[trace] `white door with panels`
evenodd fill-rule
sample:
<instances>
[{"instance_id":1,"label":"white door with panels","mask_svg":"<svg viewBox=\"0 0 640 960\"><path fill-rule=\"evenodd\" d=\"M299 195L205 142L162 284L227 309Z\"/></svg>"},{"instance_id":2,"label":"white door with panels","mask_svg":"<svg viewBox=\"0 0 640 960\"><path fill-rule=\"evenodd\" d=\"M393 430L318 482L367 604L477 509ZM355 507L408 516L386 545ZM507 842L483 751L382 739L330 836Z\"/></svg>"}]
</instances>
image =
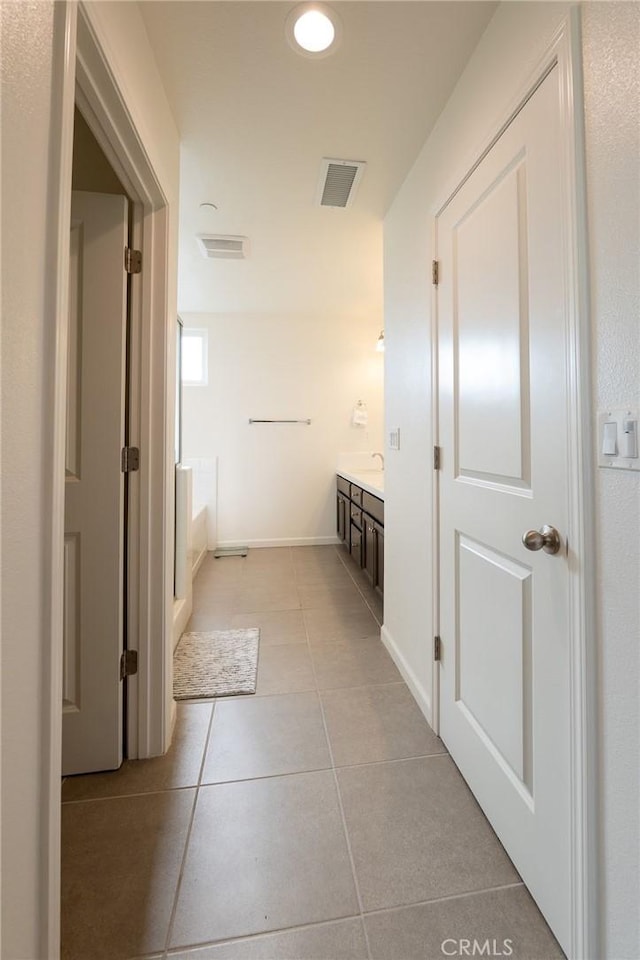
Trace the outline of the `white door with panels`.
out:
<instances>
[{"instance_id":1,"label":"white door with panels","mask_svg":"<svg viewBox=\"0 0 640 960\"><path fill-rule=\"evenodd\" d=\"M440 734L564 949L571 943L571 875L569 562L566 538L568 519L568 373L559 69L555 66L437 218L439 411L441 593Z\"/></svg>"},{"instance_id":2,"label":"white door with panels","mask_svg":"<svg viewBox=\"0 0 640 960\"><path fill-rule=\"evenodd\" d=\"M64 583L63 775L118 768L122 761L123 699L120 665L123 644L124 477L120 465L124 439L127 285L124 258L128 226L127 198L121 196L74 192L72 200L66 456Z\"/></svg>"}]
</instances>

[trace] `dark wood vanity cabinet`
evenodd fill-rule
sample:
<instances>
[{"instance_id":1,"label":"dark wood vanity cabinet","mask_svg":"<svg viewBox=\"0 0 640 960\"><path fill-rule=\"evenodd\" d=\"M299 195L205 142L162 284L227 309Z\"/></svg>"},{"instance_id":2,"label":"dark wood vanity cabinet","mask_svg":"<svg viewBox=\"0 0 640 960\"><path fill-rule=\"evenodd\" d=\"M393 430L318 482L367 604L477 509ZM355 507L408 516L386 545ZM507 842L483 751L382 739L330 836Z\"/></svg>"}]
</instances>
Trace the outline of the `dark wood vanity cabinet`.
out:
<instances>
[{"instance_id":1,"label":"dark wood vanity cabinet","mask_svg":"<svg viewBox=\"0 0 640 960\"><path fill-rule=\"evenodd\" d=\"M384 528L370 517L364 514L366 518L364 522L364 561L363 565L367 578L372 586L379 592L383 594L384 572Z\"/></svg>"},{"instance_id":2,"label":"dark wood vanity cabinet","mask_svg":"<svg viewBox=\"0 0 640 960\"><path fill-rule=\"evenodd\" d=\"M363 546L362 531L352 520L350 530L350 552L352 557L358 566L362 568L363 560Z\"/></svg>"},{"instance_id":3,"label":"dark wood vanity cabinet","mask_svg":"<svg viewBox=\"0 0 640 960\"><path fill-rule=\"evenodd\" d=\"M338 492L337 495L337 531L339 539L343 542L347 542L349 537L349 526L350 522L348 519L350 502L342 493Z\"/></svg>"},{"instance_id":4,"label":"dark wood vanity cabinet","mask_svg":"<svg viewBox=\"0 0 640 960\"><path fill-rule=\"evenodd\" d=\"M376 544L377 560L375 589L379 591L382 595L383 591L384 577L384 527L378 524L376 526L377 537Z\"/></svg>"},{"instance_id":5,"label":"dark wood vanity cabinet","mask_svg":"<svg viewBox=\"0 0 640 960\"><path fill-rule=\"evenodd\" d=\"M384 501L338 475L337 480L337 533L356 564L362 571L373 588L382 595L384 580Z\"/></svg>"},{"instance_id":6,"label":"dark wood vanity cabinet","mask_svg":"<svg viewBox=\"0 0 640 960\"><path fill-rule=\"evenodd\" d=\"M366 516L364 536L365 541L364 560L364 569L367 577L371 584L374 584L376 569L376 533L373 520Z\"/></svg>"}]
</instances>

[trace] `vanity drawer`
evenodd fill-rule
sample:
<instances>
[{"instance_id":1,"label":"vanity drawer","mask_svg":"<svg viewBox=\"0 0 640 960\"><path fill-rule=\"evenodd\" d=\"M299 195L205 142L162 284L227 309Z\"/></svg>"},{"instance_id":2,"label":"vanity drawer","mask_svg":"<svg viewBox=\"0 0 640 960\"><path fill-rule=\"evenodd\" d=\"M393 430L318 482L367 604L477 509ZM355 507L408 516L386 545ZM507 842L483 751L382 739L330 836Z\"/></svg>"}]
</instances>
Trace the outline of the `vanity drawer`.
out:
<instances>
[{"instance_id":1,"label":"vanity drawer","mask_svg":"<svg viewBox=\"0 0 640 960\"><path fill-rule=\"evenodd\" d=\"M353 484L351 484L350 496L352 501L362 507L363 499L363 490L359 487Z\"/></svg>"},{"instance_id":2,"label":"vanity drawer","mask_svg":"<svg viewBox=\"0 0 640 960\"><path fill-rule=\"evenodd\" d=\"M350 512L351 522L357 525L362 530L362 512L356 505L352 503L350 508Z\"/></svg>"},{"instance_id":3,"label":"vanity drawer","mask_svg":"<svg viewBox=\"0 0 640 960\"><path fill-rule=\"evenodd\" d=\"M349 481L338 475L337 478L337 490L348 498L350 498L350 489L351 485Z\"/></svg>"},{"instance_id":4,"label":"vanity drawer","mask_svg":"<svg viewBox=\"0 0 640 960\"><path fill-rule=\"evenodd\" d=\"M361 505L363 510L381 524L384 525L384 503L385 502L365 491L364 490Z\"/></svg>"}]
</instances>

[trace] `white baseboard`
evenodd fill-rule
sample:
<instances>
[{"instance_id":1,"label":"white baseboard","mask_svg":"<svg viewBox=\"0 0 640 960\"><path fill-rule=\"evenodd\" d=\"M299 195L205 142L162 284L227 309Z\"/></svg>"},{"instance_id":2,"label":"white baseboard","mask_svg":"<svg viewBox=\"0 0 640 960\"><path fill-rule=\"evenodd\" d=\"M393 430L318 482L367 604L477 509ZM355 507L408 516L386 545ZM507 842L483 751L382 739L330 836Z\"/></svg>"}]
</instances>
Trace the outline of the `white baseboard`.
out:
<instances>
[{"instance_id":1,"label":"white baseboard","mask_svg":"<svg viewBox=\"0 0 640 960\"><path fill-rule=\"evenodd\" d=\"M265 548L314 545L338 545L340 541L337 536L331 536L327 537L287 538L267 540L241 540L218 541L217 548L235 548L243 546L251 548Z\"/></svg>"},{"instance_id":2,"label":"white baseboard","mask_svg":"<svg viewBox=\"0 0 640 960\"><path fill-rule=\"evenodd\" d=\"M203 546L198 555L193 562L192 567L192 581L194 580L201 565L205 558L207 554L208 550L207 545Z\"/></svg>"},{"instance_id":3,"label":"white baseboard","mask_svg":"<svg viewBox=\"0 0 640 960\"><path fill-rule=\"evenodd\" d=\"M189 597L174 600L173 611L173 645L172 649L174 650L182 634L191 615L192 609L192 603L191 592L189 592Z\"/></svg>"},{"instance_id":4,"label":"white baseboard","mask_svg":"<svg viewBox=\"0 0 640 960\"><path fill-rule=\"evenodd\" d=\"M431 699L407 662L385 625L381 629L381 639L395 663L429 725L432 726L432 708Z\"/></svg>"},{"instance_id":5,"label":"white baseboard","mask_svg":"<svg viewBox=\"0 0 640 960\"><path fill-rule=\"evenodd\" d=\"M167 745L167 751L173 740L174 735L177 718L177 703L172 697L171 701L170 712L170 737L169 742Z\"/></svg>"}]
</instances>

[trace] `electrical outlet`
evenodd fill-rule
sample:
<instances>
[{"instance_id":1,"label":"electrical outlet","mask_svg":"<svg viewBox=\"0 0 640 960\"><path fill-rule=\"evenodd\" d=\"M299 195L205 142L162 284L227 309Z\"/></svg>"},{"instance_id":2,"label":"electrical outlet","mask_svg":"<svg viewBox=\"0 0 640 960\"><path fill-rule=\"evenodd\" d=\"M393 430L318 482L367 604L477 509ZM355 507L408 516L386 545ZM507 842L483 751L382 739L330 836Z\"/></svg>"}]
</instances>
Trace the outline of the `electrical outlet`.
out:
<instances>
[{"instance_id":1,"label":"electrical outlet","mask_svg":"<svg viewBox=\"0 0 640 960\"><path fill-rule=\"evenodd\" d=\"M392 428L389 433L389 448L393 450L400 450L400 428Z\"/></svg>"}]
</instances>

